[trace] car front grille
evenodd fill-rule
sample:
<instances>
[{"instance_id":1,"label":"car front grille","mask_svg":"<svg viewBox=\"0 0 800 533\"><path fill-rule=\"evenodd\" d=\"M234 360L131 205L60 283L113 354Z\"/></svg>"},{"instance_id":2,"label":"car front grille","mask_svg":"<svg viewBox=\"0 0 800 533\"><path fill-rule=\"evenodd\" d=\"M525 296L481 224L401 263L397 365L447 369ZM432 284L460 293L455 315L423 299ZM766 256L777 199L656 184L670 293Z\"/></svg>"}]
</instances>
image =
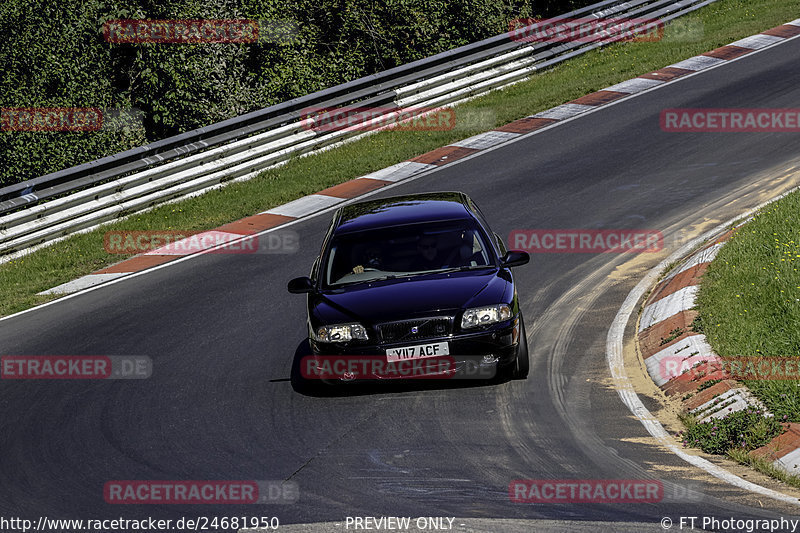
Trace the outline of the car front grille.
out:
<instances>
[{"instance_id":1,"label":"car front grille","mask_svg":"<svg viewBox=\"0 0 800 533\"><path fill-rule=\"evenodd\" d=\"M452 332L453 317L434 317L431 318L408 320L378 324L377 329L380 340L384 342L390 342L409 341L450 335Z\"/></svg>"}]
</instances>

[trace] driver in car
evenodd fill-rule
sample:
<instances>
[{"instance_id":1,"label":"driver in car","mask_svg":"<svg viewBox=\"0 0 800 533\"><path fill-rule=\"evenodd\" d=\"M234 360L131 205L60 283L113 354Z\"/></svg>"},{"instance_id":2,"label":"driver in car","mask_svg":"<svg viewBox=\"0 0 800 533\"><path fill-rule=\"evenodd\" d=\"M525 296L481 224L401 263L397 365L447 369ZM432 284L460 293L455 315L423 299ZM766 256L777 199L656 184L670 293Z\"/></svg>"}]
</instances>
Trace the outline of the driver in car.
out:
<instances>
[{"instance_id":1,"label":"driver in car","mask_svg":"<svg viewBox=\"0 0 800 533\"><path fill-rule=\"evenodd\" d=\"M417 242L417 249L418 255L412 263L411 268L412 271L418 271L437 270L442 268L443 264L443 260L440 256L437 237L430 235L425 235Z\"/></svg>"},{"instance_id":2,"label":"driver in car","mask_svg":"<svg viewBox=\"0 0 800 533\"><path fill-rule=\"evenodd\" d=\"M382 261L381 257L382 255L380 247L374 245L366 248L363 255L362 263L354 266L352 273L363 273L365 269L382 270Z\"/></svg>"}]
</instances>

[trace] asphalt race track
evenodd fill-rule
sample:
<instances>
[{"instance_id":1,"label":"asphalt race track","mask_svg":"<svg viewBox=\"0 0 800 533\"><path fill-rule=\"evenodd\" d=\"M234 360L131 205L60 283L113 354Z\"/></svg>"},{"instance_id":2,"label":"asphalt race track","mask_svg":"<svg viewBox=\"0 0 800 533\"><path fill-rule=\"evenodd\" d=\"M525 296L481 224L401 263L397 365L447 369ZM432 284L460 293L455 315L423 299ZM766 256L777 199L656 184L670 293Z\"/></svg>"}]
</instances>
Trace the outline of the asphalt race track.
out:
<instances>
[{"instance_id":1,"label":"asphalt race track","mask_svg":"<svg viewBox=\"0 0 800 533\"><path fill-rule=\"evenodd\" d=\"M798 136L790 133L666 133L659 129L659 112L665 108L795 108L800 100L800 40L796 39L620 103L381 192L383 196L437 190L463 190L477 202L501 237L516 229L591 228L643 228L663 231L667 247L659 254L536 254L529 265L515 269L533 359L528 380L488 386L416 386L369 389L332 397L301 395L289 383L292 360L305 335L305 296L287 294L286 281L308 273L330 219L330 212L294 223L301 249L293 255L206 255L106 286L0 322L0 353L23 355L144 355L153 358L153 376L143 381L1 380L0 515L34 518L178 518L182 516L277 516L282 524L344 521L347 516L451 516L459 524L468 519L522 519L536 522L479 522L489 531L563 530L596 521L594 531L661 531L661 517L702 516L765 518L795 515L799 509L724 484L657 446L618 398L605 361L606 333L619 306L641 277L690 235L698 235L797 184L787 170L798 155ZM267 506L109 505L103 500L103 485L110 480L292 480L300 486L300 500L296 504ZM513 479L659 479L665 484L664 502L619 505L592 503L547 505L510 502L508 486ZM776 487L755 472L739 469L748 479ZM655 407L654 399L643 396L646 406Z\"/></svg>"}]
</instances>

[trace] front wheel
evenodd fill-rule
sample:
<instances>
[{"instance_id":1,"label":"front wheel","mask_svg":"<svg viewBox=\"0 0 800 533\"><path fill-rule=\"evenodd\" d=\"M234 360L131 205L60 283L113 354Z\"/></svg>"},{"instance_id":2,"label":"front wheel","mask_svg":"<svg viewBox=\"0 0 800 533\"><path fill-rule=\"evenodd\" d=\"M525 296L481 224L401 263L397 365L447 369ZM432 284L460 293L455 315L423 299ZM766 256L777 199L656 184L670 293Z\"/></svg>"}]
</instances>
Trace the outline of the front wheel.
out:
<instances>
[{"instance_id":1,"label":"front wheel","mask_svg":"<svg viewBox=\"0 0 800 533\"><path fill-rule=\"evenodd\" d=\"M527 339L522 315L520 315L520 338L517 347L517 352L513 362L498 368L498 377L501 381L514 380L518 379L522 380L527 378L529 371L529 357Z\"/></svg>"},{"instance_id":2,"label":"front wheel","mask_svg":"<svg viewBox=\"0 0 800 533\"><path fill-rule=\"evenodd\" d=\"M515 361L511 375L512 379L526 379L529 373L529 356L527 340L523 317L520 314L520 338Z\"/></svg>"}]
</instances>

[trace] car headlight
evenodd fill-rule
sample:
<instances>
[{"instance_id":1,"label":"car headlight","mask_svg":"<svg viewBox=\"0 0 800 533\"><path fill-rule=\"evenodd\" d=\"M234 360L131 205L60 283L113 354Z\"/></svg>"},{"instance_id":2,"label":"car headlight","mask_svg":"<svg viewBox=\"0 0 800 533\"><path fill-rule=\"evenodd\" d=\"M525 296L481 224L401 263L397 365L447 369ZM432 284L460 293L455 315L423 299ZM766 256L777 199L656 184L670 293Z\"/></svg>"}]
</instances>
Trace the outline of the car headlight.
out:
<instances>
[{"instance_id":1,"label":"car headlight","mask_svg":"<svg viewBox=\"0 0 800 533\"><path fill-rule=\"evenodd\" d=\"M467 309L462 316L461 329L466 329L504 321L511 319L512 315L510 306L506 304L500 304L491 306Z\"/></svg>"},{"instance_id":2,"label":"car headlight","mask_svg":"<svg viewBox=\"0 0 800 533\"><path fill-rule=\"evenodd\" d=\"M360 323L351 323L345 324L322 326L315 331L315 340L322 342L346 342L353 339L364 340L368 339L367 331Z\"/></svg>"}]
</instances>

